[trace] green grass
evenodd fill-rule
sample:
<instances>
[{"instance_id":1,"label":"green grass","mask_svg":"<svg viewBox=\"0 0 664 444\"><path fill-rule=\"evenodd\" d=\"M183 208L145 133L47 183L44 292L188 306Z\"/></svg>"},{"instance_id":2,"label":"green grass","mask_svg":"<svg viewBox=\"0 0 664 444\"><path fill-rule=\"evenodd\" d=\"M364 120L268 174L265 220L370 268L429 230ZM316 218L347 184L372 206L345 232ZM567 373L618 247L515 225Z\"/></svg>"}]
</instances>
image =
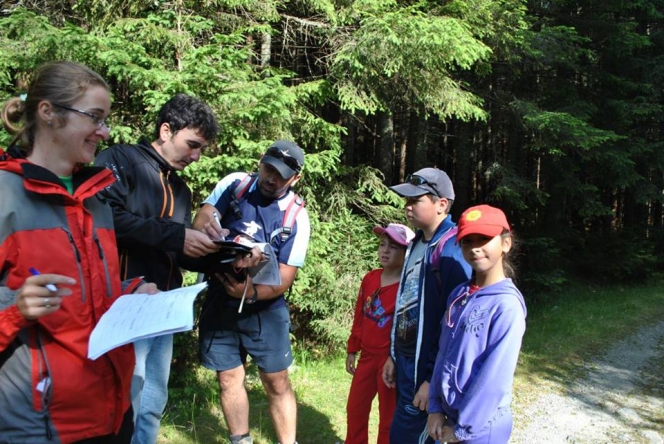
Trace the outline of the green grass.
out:
<instances>
[{"instance_id":1,"label":"green grass","mask_svg":"<svg viewBox=\"0 0 664 444\"><path fill-rule=\"evenodd\" d=\"M345 403L351 379L345 371L345 358L308 363L300 368L297 364L291 368L291 379L298 402L298 440L302 443L331 443L343 440L345 433ZM183 389L171 389L169 405L161 427L159 443L185 444L198 443L226 443L228 434L218 402L218 393L214 372L199 367L191 385ZM258 378L256 366L249 364L247 383L251 407L250 424L252 435L256 444L276 443L269 416L267 400ZM377 418L373 417L371 426L374 431L377 427ZM374 432L371 438L375 440Z\"/></svg>"},{"instance_id":2,"label":"green grass","mask_svg":"<svg viewBox=\"0 0 664 444\"><path fill-rule=\"evenodd\" d=\"M578 285L569 288L565 294L550 296L536 306L529 306L527 329L517 370L514 393L514 409L518 412L521 405L536 397L540 389L553 381L564 381L579 375L584 360L596 355L628 333L662 318L664 314L664 295L660 282L640 286L604 288ZM345 433L345 406L351 378L345 371L345 357L340 349L339 355L315 360L307 353L296 354L296 363L290 375L298 402L298 441L304 444L330 444L343 440ZM161 429L159 443L186 444L203 444L226 443L228 435L218 401L218 392L214 373L199 367L186 387L171 389L169 404ZM247 382L251 408L250 425L255 444L270 444L275 442L267 408L267 402L254 366L249 365ZM377 409L374 403L370 427L370 442L375 442L375 432L377 428Z\"/></svg>"}]
</instances>

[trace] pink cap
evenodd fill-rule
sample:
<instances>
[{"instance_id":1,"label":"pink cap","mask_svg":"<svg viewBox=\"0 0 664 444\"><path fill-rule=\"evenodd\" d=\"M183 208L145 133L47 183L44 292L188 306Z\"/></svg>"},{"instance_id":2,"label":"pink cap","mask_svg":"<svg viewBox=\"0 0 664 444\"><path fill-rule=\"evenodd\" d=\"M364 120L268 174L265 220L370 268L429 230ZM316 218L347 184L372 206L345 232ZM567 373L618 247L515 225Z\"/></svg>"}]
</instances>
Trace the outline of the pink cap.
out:
<instances>
[{"instance_id":1,"label":"pink cap","mask_svg":"<svg viewBox=\"0 0 664 444\"><path fill-rule=\"evenodd\" d=\"M386 234L396 243L403 246L407 246L410 241L415 237L415 233L411 229L404 225L395 223L391 223L386 227L377 226L373 228L374 233L379 235Z\"/></svg>"}]
</instances>

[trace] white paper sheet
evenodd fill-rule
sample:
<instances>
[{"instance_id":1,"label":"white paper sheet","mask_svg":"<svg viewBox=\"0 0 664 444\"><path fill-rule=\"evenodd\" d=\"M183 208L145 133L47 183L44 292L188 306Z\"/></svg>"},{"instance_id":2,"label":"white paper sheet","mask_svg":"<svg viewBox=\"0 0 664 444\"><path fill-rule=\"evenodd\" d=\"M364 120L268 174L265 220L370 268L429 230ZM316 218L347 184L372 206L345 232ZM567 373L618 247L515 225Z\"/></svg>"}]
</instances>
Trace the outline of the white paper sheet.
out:
<instances>
[{"instance_id":1,"label":"white paper sheet","mask_svg":"<svg viewBox=\"0 0 664 444\"><path fill-rule=\"evenodd\" d=\"M120 346L138 340L173 333L187 331L193 329L194 319L193 303L196 297L208 284L202 283L152 295L142 294L130 294L119 297L101 318L90 336L88 352L88 358L94 360L108 351Z\"/></svg>"}]
</instances>

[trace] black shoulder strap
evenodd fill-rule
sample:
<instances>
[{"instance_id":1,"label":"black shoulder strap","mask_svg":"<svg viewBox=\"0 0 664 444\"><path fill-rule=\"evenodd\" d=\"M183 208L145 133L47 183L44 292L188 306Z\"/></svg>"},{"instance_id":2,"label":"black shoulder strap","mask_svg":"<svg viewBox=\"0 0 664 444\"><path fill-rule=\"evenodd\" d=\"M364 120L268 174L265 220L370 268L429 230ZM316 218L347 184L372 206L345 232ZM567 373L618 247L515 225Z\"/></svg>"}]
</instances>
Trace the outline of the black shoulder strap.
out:
<instances>
[{"instance_id":1,"label":"black shoulder strap","mask_svg":"<svg viewBox=\"0 0 664 444\"><path fill-rule=\"evenodd\" d=\"M257 178L257 174L249 174L236 185L232 193L230 205L234 213L237 220L242 219L242 213L240 209L239 204L242 198L251 187Z\"/></svg>"}]
</instances>

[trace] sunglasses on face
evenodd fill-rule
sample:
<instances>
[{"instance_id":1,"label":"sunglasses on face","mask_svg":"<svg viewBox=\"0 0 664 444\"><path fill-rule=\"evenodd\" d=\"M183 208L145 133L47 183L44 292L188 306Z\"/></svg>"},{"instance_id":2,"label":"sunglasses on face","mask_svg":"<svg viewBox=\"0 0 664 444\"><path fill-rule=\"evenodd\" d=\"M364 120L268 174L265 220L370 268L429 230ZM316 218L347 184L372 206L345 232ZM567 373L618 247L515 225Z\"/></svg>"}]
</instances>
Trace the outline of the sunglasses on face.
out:
<instances>
[{"instance_id":1,"label":"sunglasses on face","mask_svg":"<svg viewBox=\"0 0 664 444\"><path fill-rule=\"evenodd\" d=\"M287 151L283 152L278 148L274 147L271 147L267 150L266 155L276 158L280 160L287 166L298 173L301 169L301 166L298 161L298 160L293 157L287 155Z\"/></svg>"},{"instance_id":2,"label":"sunglasses on face","mask_svg":"<svg viewBox=\"0 0 664 444\"><path fill-rule=\"evenodd\" d=\"M105 120L94 114L89 112L73 108L59 104L53 103L53 106L69 111L78 113L79 114L84 115L88 117L92 120L93 124L100 128L106 128L110 133L110 127L105 121Z\"/></svg>"}]
</instances>

